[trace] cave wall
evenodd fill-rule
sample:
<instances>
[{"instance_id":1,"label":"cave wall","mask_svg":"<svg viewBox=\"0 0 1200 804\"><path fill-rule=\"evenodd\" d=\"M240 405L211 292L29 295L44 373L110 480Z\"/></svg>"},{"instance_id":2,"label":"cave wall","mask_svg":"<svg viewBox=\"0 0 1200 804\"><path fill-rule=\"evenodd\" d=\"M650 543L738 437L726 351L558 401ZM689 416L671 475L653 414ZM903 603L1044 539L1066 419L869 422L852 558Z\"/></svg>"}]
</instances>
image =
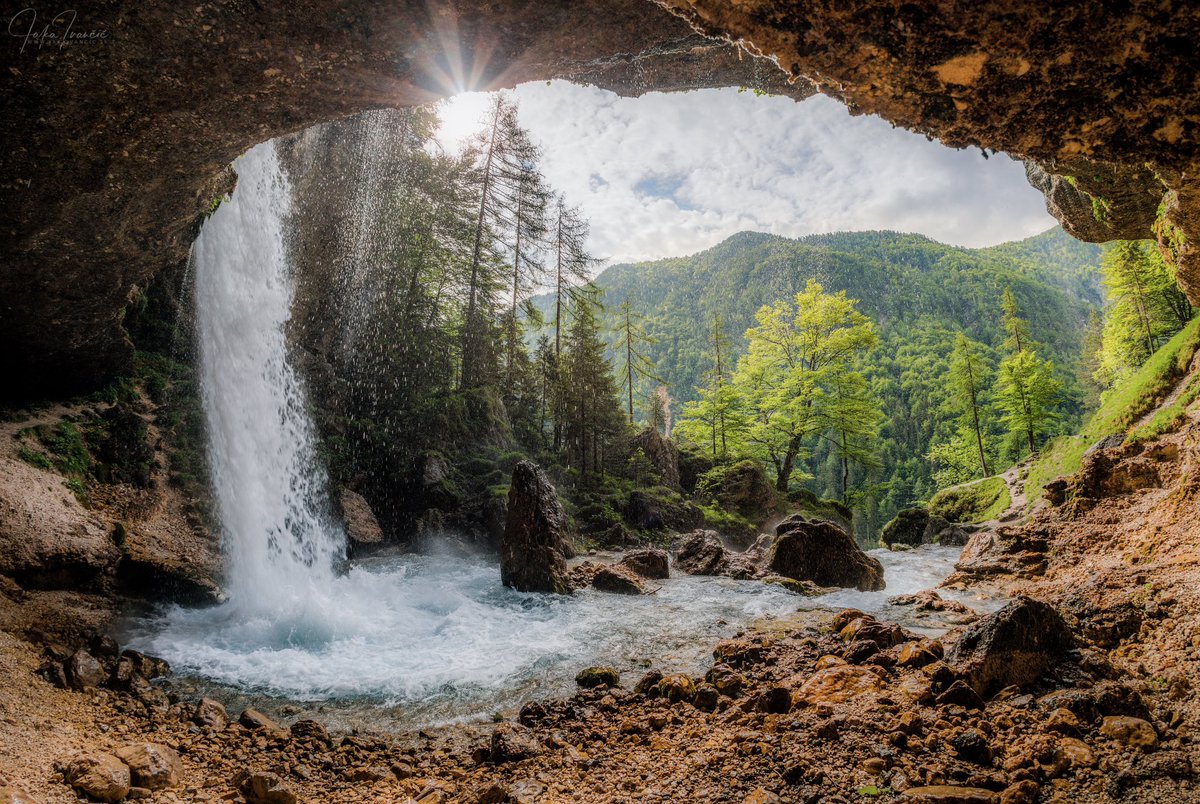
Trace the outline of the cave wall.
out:
<instances>
[{"instance_id":1,"label":"cave wall","mask_svg":"<svg viewBox=\"0 0 1200 804\"><path fill-rule=\"evenodd\" d=\"M124 311L159 270L182 261L207 208L233 185L228 162L256 142L367 109L425 103L464 87L495 88L535 79L567 78L627 93L741 84L802 98L817 90L841 98L853 113L873 113L957 147L972 146L1009 152L1038 164L1051 204L1069 230L1091 239L1157 232L1193 301L1200 302L1200 260L1191 245L1200 226L1200 192L1195 185L1200 98L1195 50L1200 9L1139 1L1059 7L1030 2L774 2L770 0L532 0L371 2L367 0L225 0L171 8L122 0L100 0L67 19L51 6L34 7L10 19L3 66L0 237L0 364L10 401L88 389L128 367L132 351L122 323ZM1095 197L1110 211L1106 227L1086 223ZM1061 185L1072 170L1091 178ZM1126 193L1133 173L1141 189Z\"/></svg>"}]
</instances>

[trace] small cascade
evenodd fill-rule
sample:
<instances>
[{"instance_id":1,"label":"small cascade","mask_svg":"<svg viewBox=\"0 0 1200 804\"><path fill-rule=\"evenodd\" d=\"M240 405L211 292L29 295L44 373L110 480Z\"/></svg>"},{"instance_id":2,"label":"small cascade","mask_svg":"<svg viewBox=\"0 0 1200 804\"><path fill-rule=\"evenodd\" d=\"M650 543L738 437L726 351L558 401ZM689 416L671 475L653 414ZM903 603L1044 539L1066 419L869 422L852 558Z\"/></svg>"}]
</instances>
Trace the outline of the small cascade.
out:
<instances>
[{"instance_id":1,"label":"small cascade","mask_svg":"<svg viewBox=\"0 0 1200 804\"><path fill-rule=\"evenodd\" d=\"M213 488L227 556L227 589L232 603L244 612L279 612L304 603L315 589L332 582L335 562L344 553L345 535L330 512L325 476L316 457L314 428L307 415L303 386L287 359L286 329L293 296L286 225L291 209L291 190L271 141L251 149L235 163L240 182L231 199L220 205L203 227L192 251L202 400L209 436L208 452Z\"/></svg>"}]
</instances>

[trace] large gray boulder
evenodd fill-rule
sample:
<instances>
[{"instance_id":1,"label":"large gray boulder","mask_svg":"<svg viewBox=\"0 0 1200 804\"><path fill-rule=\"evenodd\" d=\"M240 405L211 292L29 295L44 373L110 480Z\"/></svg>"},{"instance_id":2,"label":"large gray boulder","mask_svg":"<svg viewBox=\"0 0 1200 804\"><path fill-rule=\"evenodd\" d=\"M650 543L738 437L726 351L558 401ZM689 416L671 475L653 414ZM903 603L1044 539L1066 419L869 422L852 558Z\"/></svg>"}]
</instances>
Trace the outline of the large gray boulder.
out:
<instances>
[{"instance_id":1,"label":"large gray boulder","mask_svg":"<svg viewBox=\"0 0 1200 804\"><path fill-rule=\"evenodd\" d=\"M846 531L834 523L824 520L811 520L801 515L793 515L776 527L777 537L766 560L770 573L801 581L810 581L822 587L852 587L862 591L877 591L885 588L883 566L878 560L865 554Z\"/></svg>"},{"instance_id":2,"label":"large gray boulder","mask_svg":"<svg viewBox=\"0 0 1200 804\"><path fill-rule=\"evenodd\" d=\"M568 534L567 517L554 487L541 469L530 461L521 461L514 467L509 492L504 534L500 544L502 584L519 591L566 594L570 592L565 557L569 551L567 544Z\"/></svg>"}]
</instances>

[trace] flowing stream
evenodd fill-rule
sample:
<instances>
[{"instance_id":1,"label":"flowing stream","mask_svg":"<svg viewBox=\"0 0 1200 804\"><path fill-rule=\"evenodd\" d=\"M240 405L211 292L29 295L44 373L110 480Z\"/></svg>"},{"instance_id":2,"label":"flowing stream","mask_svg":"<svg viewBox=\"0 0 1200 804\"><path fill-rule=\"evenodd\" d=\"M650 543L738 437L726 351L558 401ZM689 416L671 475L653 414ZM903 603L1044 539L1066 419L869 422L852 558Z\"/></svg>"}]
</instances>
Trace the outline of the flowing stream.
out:
<instances>
[{"instance_id":1,"label":"flowing stream","mask_svg":"<svg viewBox=\"0 0 1200 804\"><path fill-rule=\"evenodd\" d=\"M330 507L301 381L288 363L285 330L293 297L288 251L291 192L273 143L264 143L237 160L238 188L205 224L193 250L202 394L210 441L209 458L227 562L226 603L203 609L174 607L134 624L126 636L135 647L169 660L185 690L272 709L271 702L307 702L341 712L375 712L391 722L420 725L486 716L529 699L570 693L577 670L591 664L611 664L632 675L644 667L696 671L710 661L711 645L759 618L788 616L805 607L883 609L887 596L929 589L950 572L958 550L932 547L897 554L874 551L886 565L887 593L842 592L809 600L760 582L682 576L663 581L654 595L633 598L587 591L570 597L518 593L502 587L495 558L454 555L395 556L360 562L343 571L344 533Z\"/></svg>"}]
</instances>

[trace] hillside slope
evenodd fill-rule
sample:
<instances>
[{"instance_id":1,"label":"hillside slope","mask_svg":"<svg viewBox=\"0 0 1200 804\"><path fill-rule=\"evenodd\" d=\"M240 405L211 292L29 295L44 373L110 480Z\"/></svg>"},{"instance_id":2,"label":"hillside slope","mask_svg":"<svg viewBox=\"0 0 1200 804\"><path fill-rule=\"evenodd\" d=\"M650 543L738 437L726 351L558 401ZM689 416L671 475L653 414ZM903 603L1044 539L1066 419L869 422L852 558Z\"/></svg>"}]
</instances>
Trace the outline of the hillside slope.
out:
<instances>
[{"instance_id":1,"label":"hillside slope","mask_svg":"<svg viewBox=\"0 0 1200 804\"><path fill-rule=\"evenodd\" d=\"M1075 241L1057 227L1032 238L985 249L968 249L944 245L919 235L884 232L834 233L793 239L753 232L738 233L709 250L687 257L612 266L596 277L611 315L625 299L649 319L647 327L658 342L646 349L680 408L692 397L711 365L709 340L717 316L736 356L745 349L743 335L760 306L798 292L811 277L833 292L845 290L878 325L882 342L865 367L884 404L886 422L880 445L881 471L853 479L860 486L877 486L875 498L863 503L861 529L876 530L896 509L936 491L926 454L932 442L946 434L949 424L940 412L947 356L957 331L996 348L1002 340L999 300L1005 287L1011 287L1035 336L1058 366L1067 391L1059 424L1062 432L1072 432L1083 414L1076 377L1083 329L1090 311L1102 303L1098 267L1100 247ZM836 471L828 449L816 443L808 468L812 490L827 496L836 490ZM549 297L539 298L541 308L551 310ZM637 395L644 399L650 389L647 382Z\"/></svg>"}]
</instances>

